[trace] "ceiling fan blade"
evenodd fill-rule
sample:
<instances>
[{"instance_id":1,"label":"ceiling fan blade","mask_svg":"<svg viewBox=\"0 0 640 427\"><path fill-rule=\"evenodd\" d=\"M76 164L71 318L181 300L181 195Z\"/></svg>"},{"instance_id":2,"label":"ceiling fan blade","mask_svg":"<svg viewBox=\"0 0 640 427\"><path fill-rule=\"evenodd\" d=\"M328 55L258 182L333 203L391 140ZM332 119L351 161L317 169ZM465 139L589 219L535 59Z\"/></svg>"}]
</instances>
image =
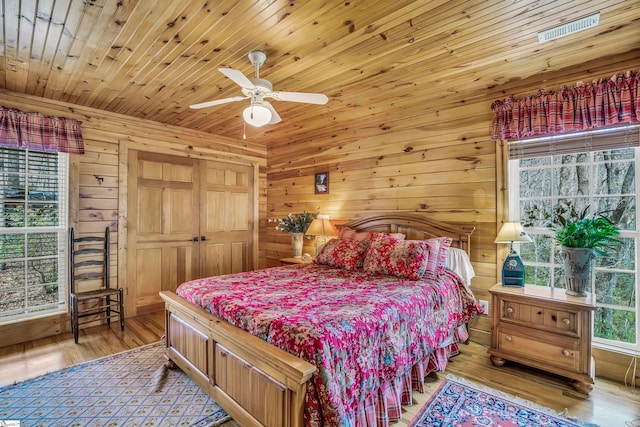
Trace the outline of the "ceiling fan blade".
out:
<instances>
[{"instance_id":1,"label":"ceiling fan blade","mask_svg":"<svg viewBox=\"0 0 640 427\"><path fill-rule=\"evenodd\" d=\"M246 98L241 96L237 96L235 97L227 98L216 100L190 105L191 110L192 109L199 109L213 106L227 103L231 102L235 102L243 100L248 98Z\"/></svg>"},{"instance_id":2,"label":"ceiling fan blade","mask_svg":"<svg viewBox=\"0 0 640 427\"><path fill-rule=\"evenodd\" d=\"M273 92L272 97L277 100L303 103L318 104L322 105L328 103L328 97L323 94L313 93L291 92L284 92L280 91L278 92Z\"/></svg>"},{"instance_id":3,"label":"ceiling fan blade","mask_svg":"<svg viewBox=\"0 0 640 427\"><path fill-rule=\"evenodd\" d=\"M237 70L230 68L219 68L218 70L230 79L243 88L254 89L255 85L241 72Z\"/></svg>"},{"instance_id":4,"label":"ceiling fan blade","mask_svg":"<svg viewBox=\"0 0 640 427\"><path fill-rule=\"evenodd\" d=\"M272 118L269 124L275 124L281 122L281 118L273 107L269 102L265 101L263 101L264 106L271 111L272 115Z\"/></svg>"}]
</instances>

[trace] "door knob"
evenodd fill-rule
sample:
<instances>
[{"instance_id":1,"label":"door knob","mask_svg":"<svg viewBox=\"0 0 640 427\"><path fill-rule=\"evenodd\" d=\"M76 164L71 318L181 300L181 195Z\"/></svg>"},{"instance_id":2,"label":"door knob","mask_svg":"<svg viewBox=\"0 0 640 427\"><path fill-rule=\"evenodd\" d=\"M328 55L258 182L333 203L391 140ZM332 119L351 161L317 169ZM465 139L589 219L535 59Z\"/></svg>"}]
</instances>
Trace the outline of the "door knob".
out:
<instances>
[{"instance_id":1,"label":"door knob","mask_svg":"<svg viewBox=\"0 0 640 427\"><path fill-rule=\"evenodd\" d=\"M199 237L197 236L195 236L192 238L193 242L197 242L199 241Z\"/></svg>"},{"instance_id":2,"label":"door knob","mask_svg":"<svg viewBox=\"0 0 640 427\"><path fill-rule=\"evenodd\" d=\"M206 241L207 240L206 235L205 237L204 235L200 237L201 242L202 241Z\"/></svg>"}]
</instances>

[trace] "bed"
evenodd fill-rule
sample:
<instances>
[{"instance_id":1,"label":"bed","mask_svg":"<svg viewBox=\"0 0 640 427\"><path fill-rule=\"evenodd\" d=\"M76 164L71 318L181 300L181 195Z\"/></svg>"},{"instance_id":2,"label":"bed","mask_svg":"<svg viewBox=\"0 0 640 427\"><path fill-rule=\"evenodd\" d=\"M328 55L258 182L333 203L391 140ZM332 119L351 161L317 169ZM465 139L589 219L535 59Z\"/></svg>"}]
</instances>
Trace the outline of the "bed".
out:
<instances>
[{"instance_id":1,"label":"bed","mask_svg":"<svg viewBox=\"0 0 640 427\"><path fill-rule=\"evenodd\" d=\"M400 405L411 403L411 389L421 391L424 375L434 370L443 370L449 357L457 352L457 343L467 338L464 325L478 313L477 303L458 275L447 269L438 269L438 274L420 274L413 279L386 274L374 274L361 268L339 268L325 264L293 265L192 281L181 285L176 293L164 291L160 294L165 302L167 358L183 370L242 426L260 426L385 425L401 416ZM469 252L472 227L459 227L411 214L387 214L361 218L344 225L343 230L351 230L356 234L375 233L377 243L399 233L408 241L403 246L425 247L421 241L447 236L452 247ZM276 307L262 305L265 300L271 301ZM374 259L368 266L380 264Z\"/></svg>"}]
</instances>

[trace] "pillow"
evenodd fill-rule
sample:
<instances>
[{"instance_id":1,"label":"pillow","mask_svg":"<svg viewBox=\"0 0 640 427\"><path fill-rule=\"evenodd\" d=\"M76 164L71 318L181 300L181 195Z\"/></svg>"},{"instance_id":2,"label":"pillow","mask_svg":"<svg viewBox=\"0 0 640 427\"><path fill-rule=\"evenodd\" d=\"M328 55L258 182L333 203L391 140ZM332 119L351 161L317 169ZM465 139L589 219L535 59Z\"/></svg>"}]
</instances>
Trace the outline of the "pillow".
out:
<instances>
[{"instance_id":1,"label":"pillow","mask_svg":"<svg viewBox=\"0 0 640 427\"><path fill-rule=\"evenodd\" d=\"M363 241L339 239L332 239L321 248L320 253L316 256L315 263L348 270L354 270L362 267L365 254L370 241Z\"/></svg>"},{"instance_id":2,"label":"pillow","mask_svg":"<svg viewBox=\"0 0 640 427\"><path fill-rule=\"evenodd\" d=\"M442 274L446 266L447 253L452 242L452 238L448 237L438 237L425 240L429 247L429 258L427 268L427 273L438 274Z\"/></svg>"},{"instance_id":3,"label":"pillow","mask_svg":"<svg viewBox=\"0 0 640 427\"><path fill-rule=\"evenodd\" d=\"M372 273L390 275L406 278L413 280L419 280L426 271L429 257L429 247L425 241L410 240L405 241L393 236L379 233L372 240L366 254L363 269L368 272Z\"/></svg>"},{"instance_id":4,"label":"pillow","mask_svg":"<svg viewBox=\"0 0 640 427\"><path fill-rule=\"evenodd\" d=\"M463 250L459 248L450 247L446 259L446 264L447 268L453 271L463 279L465 287L470 291L470 283L472 278L475 277L475 272L467 253Z\"/></svg>"},{"instance_id":5,"label":"pillow","mask_svg":"<svg viewBox=\"0 0 640 427\"><path fill-rule=\"evenodd\" d=\"M405 240L405 235L401 233L386 233L386 235L396 238L398 241L402 241Z\"/></svg>"}]
</instances>

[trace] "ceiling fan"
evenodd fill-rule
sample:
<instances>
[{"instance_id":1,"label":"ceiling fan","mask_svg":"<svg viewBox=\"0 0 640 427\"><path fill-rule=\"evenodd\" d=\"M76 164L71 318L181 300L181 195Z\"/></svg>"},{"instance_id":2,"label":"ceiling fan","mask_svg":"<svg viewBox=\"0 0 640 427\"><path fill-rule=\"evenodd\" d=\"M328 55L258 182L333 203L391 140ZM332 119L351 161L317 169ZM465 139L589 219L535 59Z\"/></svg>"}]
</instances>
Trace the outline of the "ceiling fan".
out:
<instances>
[{"instance_id":1,"label":"ceiling fan","mask_svg":"<svg viewBox=\"0 0 640 427\"><path fill-rule=\"evenodd\" d=\"M273 91L272 83L259 77L259 68L263 65L267 55L261 51L251 51L248 55L251 64L255 66L255 78L248 78L240 71L230 68L219 68L218 70L241 87L242 92L244 96L238 96L189 105L193 109L199 109L227 103L250 99L250 105L242 112L245 122L256 127L280 122L281 118L269 102L264 98L272 98L278 101L286 101L324 105L328 102L328 98L325 94L294 92Z\"/></svg>"}]
</instances>

